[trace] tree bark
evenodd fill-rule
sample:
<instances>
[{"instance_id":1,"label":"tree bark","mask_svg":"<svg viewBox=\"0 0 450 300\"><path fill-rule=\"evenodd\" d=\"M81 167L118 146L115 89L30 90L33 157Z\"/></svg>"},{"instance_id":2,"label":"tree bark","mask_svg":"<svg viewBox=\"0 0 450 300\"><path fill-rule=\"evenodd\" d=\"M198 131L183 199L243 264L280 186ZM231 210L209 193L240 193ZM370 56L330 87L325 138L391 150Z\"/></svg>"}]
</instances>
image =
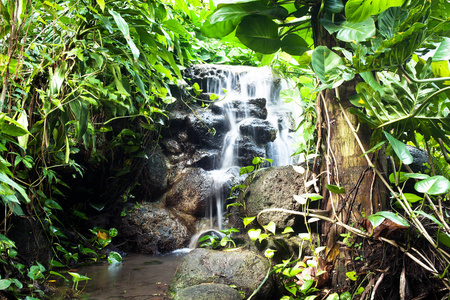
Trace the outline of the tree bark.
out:
<instances>
[{"instance_id":1,"label":"tree bark","mask_svg":"<svg viewBox=\"0 0 450 300\"><path fill-rule=\"evenodd\" d=\"M343 223L357 227L360 222L366 217L385 208L387 196L387 190L373 170L369 167L353 131L346 118L346 116L356 130L356 134L364 147L364 151L370 150L370 141L372 130L363 124L359 124L357 117L348 112L348 108L352 105L349 101L349 97L356 93L355 87L359 79L358 74L356 79L344 83L335 90L325 90L320 93L317 99L317 127L322 159L321 168L321 181L323 200L323 208L330 211L329 218L339 218ZM326 252L327 261L333 263L334 269L332 277L332 287L343 289L348 282L346 272L350 270L351 253L345 250L347 248L335 243L340 239L340 234L346 232L340 226L323 223L322 228L322 239L327 247ZM336 41L318 22L319 16L319 7L314 8L312 14L312 22L315 44L317 46L326 46L330 49L335 46L339 46ZM373 162L384 175L386 168L386 159L383 151L379 151L378 154L369 154ZM325 188L326 184L338 185L346 190L344 194L332 194Z\"/></svg>"}]
</instances>

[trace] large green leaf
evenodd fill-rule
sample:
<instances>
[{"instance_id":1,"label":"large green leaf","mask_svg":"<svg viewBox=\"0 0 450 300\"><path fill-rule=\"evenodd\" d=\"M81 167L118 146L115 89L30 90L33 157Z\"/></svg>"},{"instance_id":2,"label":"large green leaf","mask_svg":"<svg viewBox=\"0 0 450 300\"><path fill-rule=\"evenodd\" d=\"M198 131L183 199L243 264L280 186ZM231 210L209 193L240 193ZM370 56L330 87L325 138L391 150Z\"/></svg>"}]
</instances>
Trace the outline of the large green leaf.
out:
<instances>
[{"instance_id":1,"label":"large green leaf","mask_svg":"<svg viewBox=\"0 0 450 300\"><path fill-rule=\"evenodd\" d=\"M376 213L369 216L368 218L372 223L373 227L375 227L382 223L382 220L378 217L381 217L386 218L399 225L407 227L410 227L409 223L406 220L406 219L401 216L389 211L381 211Z\"/></svg>"},{"instance_id":2,"label":"large green leaf","mask_svg":"<svg viewBox=\"0 0 450 300\"><path fill-rule=\"evenodd\" d=\"M349 0L345 6L345 15L348 21L354 23L359 23L365 20L371 16L379 14L391 7L397 7L402 6L405 0Z\"/></svg>"},{"instance_id":3,"label":"large green leaf","mask_svg":"<svg viewBox=\"0 0 450 300\"><path fill-rule=\"evenodd\" d=\"M438 195L446 193L450 190L450 181L444 177L440 175L430 177L420 181L416 183L414 187L415 187L416 191L432 195Z\"/></svg>"},{"instance_id":4,"label":"large green leaf","mask_svg":"<svg viewBox=\"0 0 450 300\"><path fill-rule=\"evenodd\" d=\"M359 42L364 41L369 38L375 35L376 30L374 21L370 18L360 23L351 23L345 22L339 26L343 28L338 31L337 37L338 39L347 42L354 42L352 41Z\"/></svg>"},{"instance_id":5,"label":"large green leaf","mask_svg":"<svg viewBox=\"0 0 450 300\"><path fill-rule=\"evenodd\" d=\"M384 131L384 133L389 142L397 156L404 164L408 165L412 163L413 162L413 158L412 156L409 152L405 144L395 138L387 132Z\"/></svg>"},{"instance_id":6,"label":"large green leaf","mask_svg":"<svg viewBox=\"0 0 450 300\"><path fill-rule=\"evenodd\" d=\"M267 17L260 15L251 15L242 19L241 23L238 26L236 32L236 36L244 45L253 50L265 54L270 54L279 50L281 43L278 33L278 25Z\"/></svg>"},{"instance_id":7,"label":"large green leaf","mask_svg":"<svg viewBox=\"0 0 450 300\"><path fill-rule=\"evenodd\" d=\"M119 29L122 33L127 43L130 48L135 59L136 60L138 60L140 53L139 49L137 48L130 35L128 23L126 22L120 14L110 9L109 11L110 13L113 17Z\"/></svg>"},{"instance_id":8,"label":"large green leaf","mask_svg":"<svg viewBox=\"0 0 450 300\"><path fill-rule=\"evenodd\" d=\"M407 11L402 10L400 7L392 7L381 13L378 19L378 24L380 33L386 38L391 38L394 34L398 32L399 25L406 19L407 15Z\"/></svg>"},{"instance_id":9,"label":"large green leaf","mask_svg":"<svg viewBox=\"0 0 450 300\"><path fill-rule=\"evenodd\" d=\"M24 188L15 182L3 173L0 173L0 182L3 182L14 188L15 190L21 194L24 199L26 203L30 203L30 200Z\"/></svg>"},{"instance_id":10,"label":"large green leaf","mask_svg":"<svg viewBox=\"0 0 450 300\"><path fill-rule=\"evenodd\" d=\"M212 24L207 19L204 24L203 24L201 28L201 32L204 36L212 38L218 38L226 36L235 30L236 26L239 24L239 20L231 20L227 21L219 22Z\"/></svg>"},{"instance_id":11,"label":"large green leaf","mask_svg":"<svg viewBox=\"0 0 450 300\"><path fill-rule=\"evenodd\" d=\"M320 80L324 83L328 82L328 78L334 69L338 67L339 65L343 65L343 61L342 58L328 48L324 46L320 46L315 48L312 54L311 63L312 68Z\"/></svg>"},{"instance_id":12,"label":"large green leaf","mask_svg":"<svg viewBox=\"0 0 450 300\"><path fill-rule=\"evenodd\" d=\"M287 34L289 35L285 36L281 42L281 46L282 50L291 55L297 56L301 56L302 54L310 49L308 44L303 38L296 34Z\"/></svg>"},{"instance_id":13,"label":"large green leaf","mask_svg":"<svg viewBox=\"0 0 450 300\"><path fill-rule=\"evenodd\" d=\"M433 61L446 61L450 59L450 38L446 37L445 37L443 41L441 42L434 55L433 56Z\"/></svg>"}]
</instances>

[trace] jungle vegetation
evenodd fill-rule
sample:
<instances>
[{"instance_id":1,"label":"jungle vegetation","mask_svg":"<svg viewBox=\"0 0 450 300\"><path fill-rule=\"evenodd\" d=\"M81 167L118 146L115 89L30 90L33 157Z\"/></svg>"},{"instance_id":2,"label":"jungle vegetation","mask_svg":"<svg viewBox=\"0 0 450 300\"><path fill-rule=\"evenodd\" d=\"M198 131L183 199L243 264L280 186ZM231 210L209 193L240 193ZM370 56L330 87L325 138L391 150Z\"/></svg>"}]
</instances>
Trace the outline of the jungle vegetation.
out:
<instances>
[{"instance_id":1,"label":"jungle vegetation","mask_svg":"<svg viewBox=\"0 0 450 300\"><path fill-rule=\"evenodd\" d=\"M100 247L117 233L112 229L92 229L92 233L78 232L74 239L68 237L65 228L75 228L87 218L86 212L92 208L100 210L113 199L130 196L133 188L131 181L113 195L104 195L70 204L63 202L77 178L88 176L87 167L105 172L104 165L117 165L108 173L118 178L127 173L150 146L157 142L160 128L167 123L166 107L175 100L173 87L183 83L182 69L190 64L204 62L271 66L292 83L292 89L282 92L287 101L298 101L303 109L303 117L299 130L301 137L297 154L317 160L323 207L332 213L323 223L324 257L338 271L331 281L341 290L355 295L361 287L367 286L361 297L368 297L383 282L384 272L371 270L358 278L355 268L345 263L346 251L341 250L343 242L350 250L361 244L385 254L386 249L375 245L389 245L404 264L389 272L398 282L409 265L420 268L417 277L430 279L431 285L441 297L449 294L450 236L448 194L450 187L448 176L450 68L450 4L445 0L367 0L201 1L197 0L135 1L78 1L0 0L0 193L4 212L0 238L1 264L0 290L9 295L40 297L45 293L34 283L44 280L48 269L58 276L57 268L70 265L82 259L97 259L94 245ZM33 233L48 241L50 258L41 257L38 261L24 261L10 231L11 224L24 219L38 226ZM427 150L431 157L428 174L415 174L401 168L410 164L412 160L405 143ZM309 296L287 284L288 299L304 299ZM402 193L403 182L416 180L417 195ZM381 225L390 233L404 229L398 241L381 232ZM397 282L398 295L405 295L407 287ZM387 163L392 164L394 175L387 174ZM385 152L394 158L386 163ZM74 283L84 279L73 275ZM318 197L308 195L307 201Z\"/></svg>"}]
</instances>

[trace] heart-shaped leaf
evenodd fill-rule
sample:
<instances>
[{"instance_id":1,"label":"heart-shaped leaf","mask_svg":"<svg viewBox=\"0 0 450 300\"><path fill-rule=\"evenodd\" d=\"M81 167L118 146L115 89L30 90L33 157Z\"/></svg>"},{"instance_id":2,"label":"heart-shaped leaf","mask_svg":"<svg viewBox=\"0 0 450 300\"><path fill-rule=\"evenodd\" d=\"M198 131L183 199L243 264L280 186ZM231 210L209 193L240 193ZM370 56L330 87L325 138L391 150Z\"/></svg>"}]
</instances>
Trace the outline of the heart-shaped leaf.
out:
<instances>
[{"instance_id":1,"label":"heart-shaped leaf","mask_svg":"<svg viewBox=\"0 0 450 300\"><path fill-rule=\"evenodd\" d=\"M440 175L430 177L420 181L416 183L414 187L418 192L433 195L438 195L446 193L450 190L450 181L444 177Z\"/></svg>"}]
</instances>

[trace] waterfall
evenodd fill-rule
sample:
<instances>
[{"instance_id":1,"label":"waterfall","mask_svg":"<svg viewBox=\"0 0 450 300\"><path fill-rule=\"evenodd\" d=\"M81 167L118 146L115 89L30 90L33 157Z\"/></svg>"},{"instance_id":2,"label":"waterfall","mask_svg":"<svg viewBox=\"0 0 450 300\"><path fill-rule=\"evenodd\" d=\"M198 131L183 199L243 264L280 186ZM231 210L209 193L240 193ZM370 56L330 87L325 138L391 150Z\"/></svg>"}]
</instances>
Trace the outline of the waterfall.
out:
<instances>
[{"instance_id":1,"label":"waterfall","mask_svg":"<svg viewBox=\"0 0 450 300\"><path fill-rule=\"evenodd\" d=\"M289 131L293 129L292 123L292 109L280 99L280 92L284 87L282 80L273 76L272 70L268 67L222 66L214 66L202 66L203 73L202 81L197 82L205 94L216 94L220 99L212 104L216 110L220 110L227 118L230 130L225 135L222 148L219 156L220 160L216 170L209 172L214 179L215 193L215 198L211 201L209 209L210 224L211 228L222 228L225 202L230 189L229 183L232 178L239 175L239 167L251 165L251 160L256 156L273 159L272 167L292 164L292 152ZM211 216L216 216L215 223Z\"/></svg>"}]
</instances>

